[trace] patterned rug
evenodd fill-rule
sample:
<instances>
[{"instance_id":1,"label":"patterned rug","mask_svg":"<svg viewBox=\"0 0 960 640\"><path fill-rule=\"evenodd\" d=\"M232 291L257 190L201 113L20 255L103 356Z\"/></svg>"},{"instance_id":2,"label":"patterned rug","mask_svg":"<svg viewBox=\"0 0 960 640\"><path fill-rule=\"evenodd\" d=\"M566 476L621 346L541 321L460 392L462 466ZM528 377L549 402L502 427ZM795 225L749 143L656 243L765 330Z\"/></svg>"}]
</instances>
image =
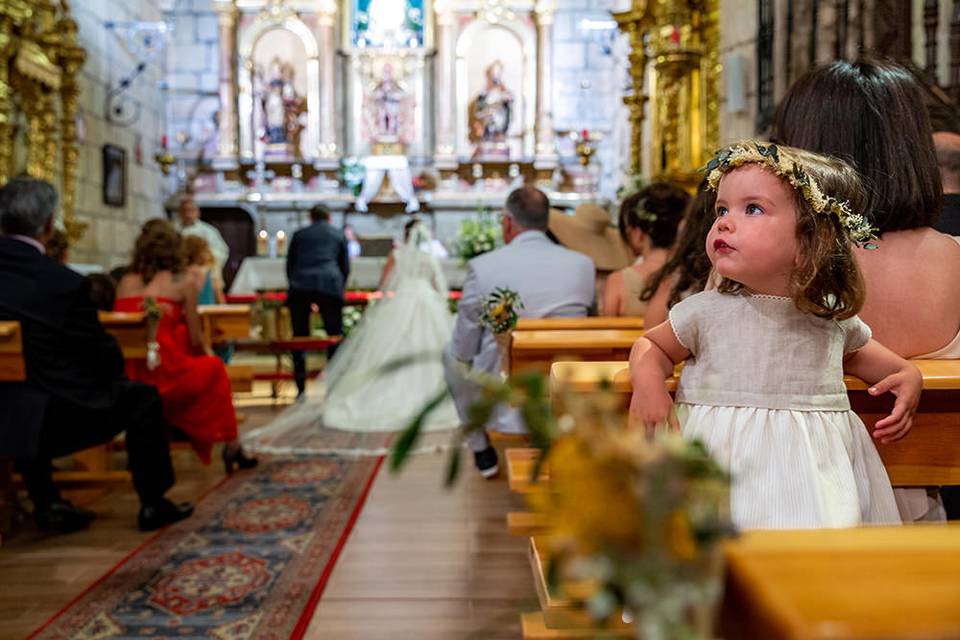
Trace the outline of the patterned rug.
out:
<instances>
[{"instance_id":1,"label":"patterned rug","mask_svg":"<svg viewBox=\"0 0 960 640\"><path fill-rule=\"evenodd\" d=\"M157 534L128 556L31 636L38 639L167 638L214 638L225 640L302 638L340 552L356 520L383 458L328 456L265 461L255 470L231 476L199 502L194 516Z\"/></svg>"}]
</instances>

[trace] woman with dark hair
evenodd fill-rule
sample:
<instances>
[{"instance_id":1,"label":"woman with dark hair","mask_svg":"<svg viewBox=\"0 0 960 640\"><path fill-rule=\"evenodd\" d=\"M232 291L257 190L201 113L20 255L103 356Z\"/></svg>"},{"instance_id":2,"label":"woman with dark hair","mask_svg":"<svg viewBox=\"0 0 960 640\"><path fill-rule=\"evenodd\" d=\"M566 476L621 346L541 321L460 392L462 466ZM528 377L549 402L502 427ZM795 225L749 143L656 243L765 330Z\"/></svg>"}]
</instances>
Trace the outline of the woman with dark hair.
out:
<instances>
[{"instance_id":1,"label":"woman with dark hair","mask_svg":"<svg viewBox=\"0 0 960 640\"><path fill-rule=\"evenodd\" d=\"M878 230L877 249L857 249L857 260L866 280L867 298L860 315L870 326L875 339L903 357L960 358L960 241L932 229L942 207L942 190L930 126L921 89L908 71L893 63L862 60L854 62L839 61L807 73L788 90L775 115L772 137L778 142L845 159L859 171L868 192L865 213Z\"/></svg>"},{"instance_id":2,"label":"woman with dark hair","mask_svg":"<svg viewBox=\"0 0 960 640\"><path fill-rule=\"evenodd\" d=\"M609 316L643 316L647 306L640 296L648 277L664 265L670 248L676 239L678 227L690 200L689 194L679 186L664 182L656 182L625 198L621 204L618 225L621 237L629 247L636 259L633 265L612 273L607 280L604 290L603 313Z\"/></svg>"},{"instance_id":3,"label":"woman with dark hair","mask_svg":"<svg viewBox=\"0 0 960 640\"><path fill-rule=\"evenodd\" d=\"M237 465L248 469L256 464L256 459L246 457L237 442L237 422L225 365L204 346L197 306L199 291L196 281L188 276L182 238L167 220L155 219L145 223L136 242L128 272L118 283L115 311L135 312L147 310L149 297L157 304L161 312L155 339L158 347L159 361L132 361L127 363L127 374L130 378L155 386L160 394L166 420L187 435L202 461L209 465L213 444L224 441L223 460L228 473Z\"/></svg>"},{"instance_id":4,"label":"woman with dark hair","mask_svg":"<svg viewBox=\"0 0 960 640\"><path fill-rule=\"evenodd\" d=\"M669 309L685 297L705 289L712 266L704 249L708 233L715 219L714 207L716 198L715 192L708 188L705 179L698 187L697 195L691 202L679 229L677 241L664 265L648 277L644 288L640 295L640 300L646 303L645 326L653 327L667 320Z\"/></svg>"},{"instance_id":5,"label":"woman with dark hair","mask_svg":"<svg viewBox=\"0 0 960 640\"><path fill-rule=\"evenodd\" d=\"M871 328L875 339L903 357L951 359L960 358L960 240L932 229L942 208L942 189L930 125L921 88L907 70L891 62L861 60L854 62L839 61L807 73L791 87L778 108L773 125L773 137L777 142L839 157L853 164L860 174L867 190L865 213L877 229L879 238L875 250L857 249L856 256L866 284L866 301L859 315ZM935 493L921 490L897 490L897 498L903 520L943 519L943 509Z\"/></svg>"}]
</instances>

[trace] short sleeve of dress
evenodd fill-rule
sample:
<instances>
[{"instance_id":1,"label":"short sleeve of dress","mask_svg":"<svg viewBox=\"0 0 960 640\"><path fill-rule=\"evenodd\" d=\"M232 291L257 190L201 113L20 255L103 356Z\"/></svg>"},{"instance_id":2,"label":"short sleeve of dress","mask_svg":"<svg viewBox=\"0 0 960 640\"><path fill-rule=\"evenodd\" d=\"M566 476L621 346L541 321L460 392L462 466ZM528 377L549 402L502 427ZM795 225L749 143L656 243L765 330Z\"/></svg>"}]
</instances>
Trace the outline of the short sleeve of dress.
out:
<instances>
[{"instance_id":1,"label":"short sleeve of dress","mask_svg":"<svg viewBox=\"0 0 960 640\"><path fill-rule=\"evenodd\" d=\"M852 316L854 317L838 322L844 334L844 355L850 354L863 348L872 337L872 332L869 326L865 323L857 316Z\"/></svg>"},{"instance_id":2,"label":"short sleeve of dress","mask_svg":"<svg viewBox=\"0 0 960 640\"><path fill-rule=\"evenodd\" d=\"M695 356L698 352L699 324L703 318L704 302L705 296L703 292L689 297L673 306L669 312L668 319L675 336L682 346Z\"/></svg>"}]
</instances>

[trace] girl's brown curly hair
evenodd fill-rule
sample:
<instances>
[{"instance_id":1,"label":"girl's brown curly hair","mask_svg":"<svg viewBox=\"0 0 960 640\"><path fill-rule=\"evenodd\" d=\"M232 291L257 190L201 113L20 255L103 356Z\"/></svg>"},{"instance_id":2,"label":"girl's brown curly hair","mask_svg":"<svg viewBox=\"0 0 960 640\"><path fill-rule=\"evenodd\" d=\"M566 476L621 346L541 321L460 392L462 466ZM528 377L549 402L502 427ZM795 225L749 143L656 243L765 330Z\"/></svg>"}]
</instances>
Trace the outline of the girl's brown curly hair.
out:
<instances>
[{"instance_id":1,"label":"girl's brown curly hair","mask_svg":"<svg viewBox=\"0 0 960 640\"><path fill-rule=\"evenodd\" d=\"M865 286L862 275L853 254L853 245L849 242L838 217L828 212L817 212L798 190L787 183L793 193L797 218L796 235L800 251L799 260L791 276L790 294L798 310L824 318L842 320L853 316L862 308L865 297ZM867 198L859 176L849 164L838 159L791 147L777 146L780 158L801 166L806 173L818 183L823 193L847 202L853 211L862 211ZM723 293L738 292L744 285L724 277L717 290Z\"/></svg>"},{"instance_id":2,"label":"girl's brown curly hair","mask_svg":"<svg viewBox=\"0 0 960 640\"><path fill-rule=\"evenodd\" d=\"M136 240L129 270L140 275L146 285L161 271L170 271L174 273L179 273L184 269L186 262L182 239L170 222L158 218L147 221L143 226L141 232Z\"/></svg>"},{"instance_id":3,"label":"girl's brown curly hair","mask_svg":"<svg viewBox=\"0 0 960 640\"><path fill-rule=\"evenodd\" d=\"M203 237L195 235L188 235L182 238L186 263L190 265L211 266L214 262L213 256L208 243Z\"/></svg>"}]
</instances>

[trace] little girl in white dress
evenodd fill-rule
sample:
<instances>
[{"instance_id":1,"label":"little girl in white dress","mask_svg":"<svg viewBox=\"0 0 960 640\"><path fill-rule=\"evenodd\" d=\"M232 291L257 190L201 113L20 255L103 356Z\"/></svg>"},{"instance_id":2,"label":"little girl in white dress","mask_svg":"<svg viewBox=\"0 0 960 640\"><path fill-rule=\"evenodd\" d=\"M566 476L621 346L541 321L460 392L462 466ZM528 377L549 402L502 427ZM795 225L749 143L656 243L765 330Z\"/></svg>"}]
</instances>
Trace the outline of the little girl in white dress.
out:
<instances>
[{"instance_id":1,"label":"little girl in white dress","mask_svg":"<svg viewBox=\"0 0 960 640\"><path fill-rule=\"evenodd\" d=\"M923 382L915 366L872 340L870 329L855 315L864 301L864 284L851 251L852 244L869 245L873 230L857 210L863 195L856 172L842 162L800 150L748 141L721 151L707 167L710 186L717 190L716 217L705 247L721 282L717 289L692 296L672 307L668 321L648 330L631 354L631 418L652 429L666 422L690 439L699 439L732 474L731 510L734 523L741 528L798 528L854 526L864 523L897 523L899 517L889 479L865 425L850 409L843 378L845 372L868 381L872 396L890 392L897 397L891 414L873 425L873 438L884 444L903 437L909 431ZM685 360L674 406L663 382L678 362Z\"/></svg>"}]
</instances>

